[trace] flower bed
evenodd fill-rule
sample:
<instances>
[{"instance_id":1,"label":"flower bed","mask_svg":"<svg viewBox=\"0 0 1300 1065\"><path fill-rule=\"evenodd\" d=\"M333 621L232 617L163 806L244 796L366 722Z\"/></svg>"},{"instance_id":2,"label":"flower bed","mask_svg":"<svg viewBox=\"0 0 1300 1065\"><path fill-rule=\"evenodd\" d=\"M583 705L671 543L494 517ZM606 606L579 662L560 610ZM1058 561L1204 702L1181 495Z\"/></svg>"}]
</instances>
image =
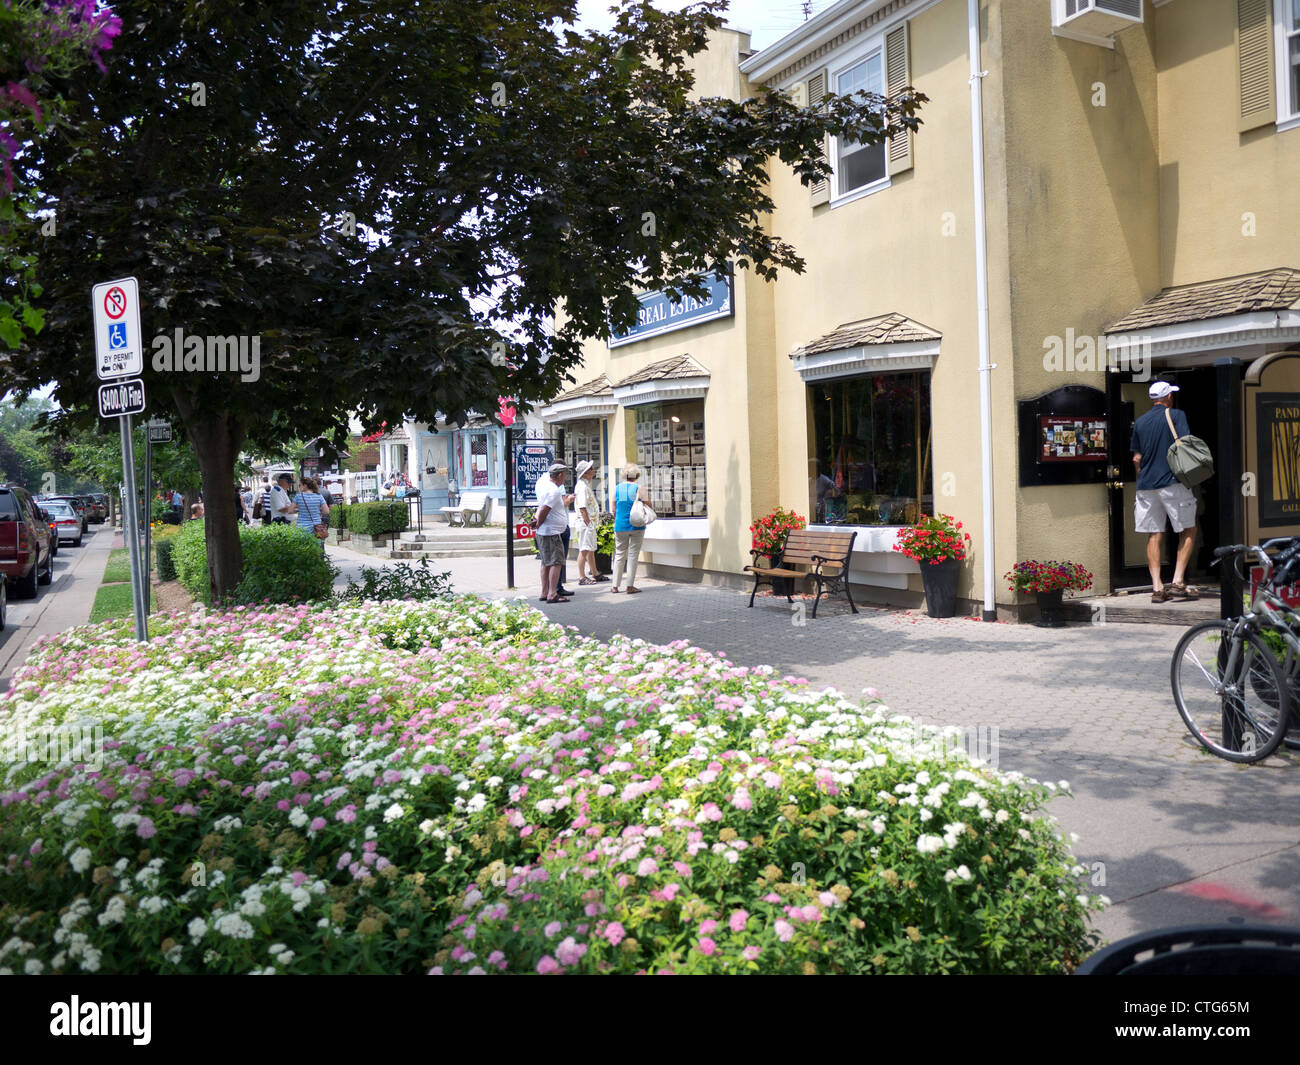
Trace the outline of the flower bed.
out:
<instances>
[{"instance_id":1,"label":"flower bed","mask_svg":"<svg viewBox=\"0 0 1300 1065\"><path fill-rule=\"evenodd\" d=\"M573 636L527 607L468 599L364 604L331 610L286 607L152 617L150 644L136 645L125 621L42 640L0 706L0 743L43 726L103 726L102 766L74 751L45 762L9 758L0 785L0 968L22 972L1067 972L1091 947L1085 914L1099 902L1078 893L1067 845L1039 807L1057 789L971 763L938 734L763 668L743 669L683 643L658 648L620 637L608 644Z\"/></svg>"}]
</instances>

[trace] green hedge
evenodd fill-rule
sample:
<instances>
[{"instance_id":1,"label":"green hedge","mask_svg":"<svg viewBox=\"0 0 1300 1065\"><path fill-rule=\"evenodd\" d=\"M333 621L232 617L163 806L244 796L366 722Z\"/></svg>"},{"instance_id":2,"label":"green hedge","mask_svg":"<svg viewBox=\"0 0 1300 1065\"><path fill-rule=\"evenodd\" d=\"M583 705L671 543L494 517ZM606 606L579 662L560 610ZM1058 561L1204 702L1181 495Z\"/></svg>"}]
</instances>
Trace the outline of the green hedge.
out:
<instances>
[{"instance_id":1,"label":"green hedge","mask_svg":"<svg viewBox=\"0 0 1300 1065\"><path fill-rule=\"evenodd\" d=\"M235 593L236 603L251 603L266 600L276 603L324 599L330 596L336 570L325 556L320 543L312 534L293 525L273 525L261 528L240 527L244 562L244 576Z\"/></svg>"},{"instance_id":2,"label":"green hedge","mask_svg":"<svg viewBox=\"0 0 1300 1065\"><path fill-rule=\"evenodd\" d=\"M273 524L269 526L240 526L239 531L244 563L243 577L233 596L234 603L275 602L324 599L331 594L333 579L337 572L325 556L317 538L293 525ZM210 595L203 521L190 521L173 540L171 558L177 577L196 600L209 603Z\"/></svg>"},{"instance_id":3,"label":"green hedge","mask_svg":"<svg viewBox=\"0 0 1300 1065\"><path fill-rule=\"evenodd\" d=\"M158 575L160 581L175 581L177 577L177 572L174 564L173 553L175 545L172 538L155 541L156 566Z\"/></svg>"},{"instance_id":4,"label":"green hedge","mask_svg":"<svg viewBox=\"0 0 1300 1065\"><path fill-rule=\"evenodd\" d=\"M377 535L389 532L399 532L405 530L409 523L409 511L405 503L374 502L355 504L347 507L346 516L346 527L353 532L365 535Z\"/></svg>"},{"instance_id":5,"label":"green hedge","mask_svg":"<svg viewBox=\"0 0 1300 1065\"><path fill-rule=\"evenodd\" d=\"M327 518L327 523L330 528L335 529L339 529L346 528L346 516L349 508L347 504L337 503L330 508Z\"/></svg>"}]
</instances>

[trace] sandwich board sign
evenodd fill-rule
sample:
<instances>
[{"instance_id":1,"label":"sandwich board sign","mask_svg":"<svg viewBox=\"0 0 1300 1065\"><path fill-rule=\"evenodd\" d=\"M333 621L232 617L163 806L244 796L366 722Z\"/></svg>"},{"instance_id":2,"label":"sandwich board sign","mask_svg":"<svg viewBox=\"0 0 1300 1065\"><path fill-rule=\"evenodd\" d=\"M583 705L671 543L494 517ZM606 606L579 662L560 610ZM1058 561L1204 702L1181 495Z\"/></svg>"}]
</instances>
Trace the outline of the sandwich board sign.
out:
<instances>
[{"instance_id":1,"label":"sandwich board sign","mask_svg":"<svg viewBox=\"0 0 1300 1065\"><path fill-rule=\"evenodd\" d=\"M138 281L133 277L96 284L92 289L92 300L97 376L102 380L137 376L143 372L143 347L139 310Z\"/></svg>"}]
</instances>

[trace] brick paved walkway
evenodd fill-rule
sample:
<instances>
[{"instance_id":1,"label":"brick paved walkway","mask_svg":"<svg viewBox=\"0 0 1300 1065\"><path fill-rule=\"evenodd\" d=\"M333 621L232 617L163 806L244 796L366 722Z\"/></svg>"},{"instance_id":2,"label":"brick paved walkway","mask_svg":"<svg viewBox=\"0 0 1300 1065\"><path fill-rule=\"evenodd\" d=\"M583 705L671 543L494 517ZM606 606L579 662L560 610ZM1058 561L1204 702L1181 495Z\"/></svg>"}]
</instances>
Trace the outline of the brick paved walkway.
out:
<instances>
[{"instance_id":1,"label":"brick paved walkway","mask_svg":"<svg viewBox=\"0 0 1300 1065\"><path fill-rule=\"evenodd\" d=\"M1174 708L1169 685L1170 656L1181 628L1127 624L1075 625L1056 630L865 608L855 618L842 601L823 602L817 619L797 615L784 600L760 596L749 610L747 593L644 579L642 596L611 595L607 585L579 588L570 604L544 607L538 602L535 560L515 560L520 592L555 620L602 639L617 632L659 643L685 638L743 665L763 664L853 694L874 686L891 709L933 724L997 728L999 767L1047 780L1069 780L1076 796L1057 800L1051 808L1065 830L1079 834L1074 853L1106 883L1093 888L1116 902L1096 923L1108 939L1175 924L1242 919L1300 925L1300 759L1287 751L1256 766L1237 766L1200 753ZM446 559L456 591L506 596L504 559ZM349 573L375 560L331 547L331 556Z\"/></svg>"}]
</instances>

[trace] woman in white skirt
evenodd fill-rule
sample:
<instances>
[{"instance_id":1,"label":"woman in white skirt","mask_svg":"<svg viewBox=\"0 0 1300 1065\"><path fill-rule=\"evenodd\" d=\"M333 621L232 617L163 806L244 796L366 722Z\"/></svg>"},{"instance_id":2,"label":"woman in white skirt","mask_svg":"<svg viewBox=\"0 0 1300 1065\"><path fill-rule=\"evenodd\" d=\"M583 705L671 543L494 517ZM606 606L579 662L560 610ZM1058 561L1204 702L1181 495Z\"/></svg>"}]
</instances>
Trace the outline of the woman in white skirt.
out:
<instances>
[{"instance_id":1,"label":"woman in white skirt","mask_svg":"<svg viewBox=\"0 0 1300 1065\"><path fill-rule=\"evenodd\" d=\"M603 579L595 572L595 557L597 542L597 529L595 519L598 514L598 508L592 484L596 470L593 462L585 460L576 465L576 493L575 507L577 515L577 540L579 585L592 585Z\"/></svg>"}]
</instances>

